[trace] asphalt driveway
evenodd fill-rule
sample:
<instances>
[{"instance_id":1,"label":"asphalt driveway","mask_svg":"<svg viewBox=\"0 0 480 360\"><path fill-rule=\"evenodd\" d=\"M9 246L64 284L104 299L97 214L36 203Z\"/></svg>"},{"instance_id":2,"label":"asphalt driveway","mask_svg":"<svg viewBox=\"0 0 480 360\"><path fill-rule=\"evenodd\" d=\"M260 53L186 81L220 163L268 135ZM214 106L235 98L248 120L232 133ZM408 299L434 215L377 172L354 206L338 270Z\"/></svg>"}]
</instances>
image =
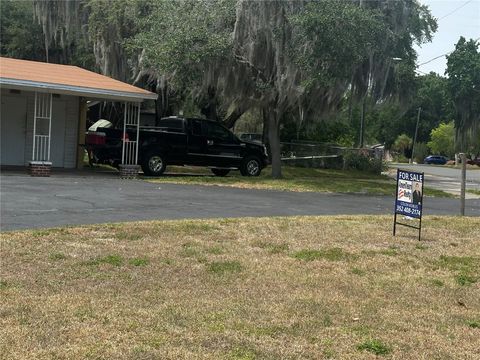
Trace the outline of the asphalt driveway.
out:
<instances>
[{"instance_id":1,"label":"asphalt driveway","mask_svg":"<svg viewBox=\"0 0 480 360\"><path fill-rule=\"evenodd\" d=\"M149 183L141 180L124 180L114 177L53 176L49 178L33 178L27 175L15 174L2 174L0 178L1 214L0 222L2 231L18 229L37 228L98 223L161 219L212 218L222 217L314 215L363 214L392 214L394 197L343 194L301 193L261 190L239 189L215 186L202 186ZM459 199L427 198L424 202L424 215L459 215ZM480 216L480 200L467 200L466 215Z\"/></svg>"}]
</instances>

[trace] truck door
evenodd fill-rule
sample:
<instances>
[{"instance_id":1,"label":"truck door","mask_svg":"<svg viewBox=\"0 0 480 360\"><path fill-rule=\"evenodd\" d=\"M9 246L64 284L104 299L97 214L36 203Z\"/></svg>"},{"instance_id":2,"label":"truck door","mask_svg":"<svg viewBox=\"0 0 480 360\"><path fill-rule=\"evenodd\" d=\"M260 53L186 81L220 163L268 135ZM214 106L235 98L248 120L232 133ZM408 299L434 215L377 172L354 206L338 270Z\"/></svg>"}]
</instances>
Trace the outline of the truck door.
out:
<instances>
[{"instance_id":1,"label":"truck door","mask_svg":"<svg viewBox=\"0 0 480 360\"><path fill-rule=\"evenodd\" d=\"M202 120L194 119L188 119L187 139L188 137L187 144L188 147L187 152L187 162L192 165L207 165L207 129L204 125L204 123Z\"/></svg>"},{"instance_id":2,"label":"truck door","mask_svg":"<svg viewBox=\"0 0 480 360\"><path fill-rule=\"evenodd\" d=\"M188 136L186 135L185 122L183 119L175 118L163 118L158 122L158 126L156 128L162 131L162 136L158 140L160 144L163 142L168 144L168 161L174 164L178 163L182 163L186 160L188 144L187 143Z\"/></svg>"},{"instance_id":3,"label":"truck door","mask_svg":"<svg viewBox=\"0 0 480 360\"><path fill-rule=\"evenodd\" d=\"M205 124L207 128L207 155L209 163L208 166L229 167L239 167L242 158L241 153L242 148L238 139L230 131L219 124L210 121L206 121Z\"/></svg>"}]
</instances>

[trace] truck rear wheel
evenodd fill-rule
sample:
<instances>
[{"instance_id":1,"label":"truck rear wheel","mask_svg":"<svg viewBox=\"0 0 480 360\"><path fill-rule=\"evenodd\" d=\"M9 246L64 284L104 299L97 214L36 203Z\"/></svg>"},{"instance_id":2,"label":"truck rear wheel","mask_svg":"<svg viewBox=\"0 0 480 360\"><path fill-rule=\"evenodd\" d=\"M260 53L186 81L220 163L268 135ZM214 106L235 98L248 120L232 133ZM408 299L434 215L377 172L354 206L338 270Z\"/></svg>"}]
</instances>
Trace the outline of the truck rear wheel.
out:
<instances>
[{"instance_id":1,"label":"truck rear wheel","mask_svg":"<svg viewBox=\"0 0 480 360\"><path fill-rule=\"evenodd\" d=\"M245 158L242 163L240 169L242 176L259 176L261 172L262 169L260 160L256 157L255 156L251 156Z\"/></svg>"},{"instance_id":2,"label":"truck rear wheel","mask_svg":"<svg viewBox=\"0 0 480 360\"><path fill-rule=\"evenodd\" d=\"M164 172L166 167L166 163L165 158L162 154L156 153L151 153L147 155L142 163L142 169L145 175L152 176L161 176Z\"/></svg>"}]
</instances>

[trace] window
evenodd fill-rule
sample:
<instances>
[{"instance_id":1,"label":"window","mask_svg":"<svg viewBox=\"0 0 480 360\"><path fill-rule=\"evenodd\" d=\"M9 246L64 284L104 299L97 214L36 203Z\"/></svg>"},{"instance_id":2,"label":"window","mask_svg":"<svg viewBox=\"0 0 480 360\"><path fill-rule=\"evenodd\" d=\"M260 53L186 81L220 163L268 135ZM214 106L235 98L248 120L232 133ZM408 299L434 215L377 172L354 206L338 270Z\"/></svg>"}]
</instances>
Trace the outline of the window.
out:
<instances>
[{"instance_id":1,"label":"window","mask_svg":"<svg viewBox=\"0 0 480 360\"><path fill-rule=\"evenodd\" d=\"M191 120L191 129L192 135L200 136L203 135L202 130L202 122L199 120Z\"/></svg>"},{"instance_id":2,"label":"window","mask_svg":"<svg viewBox=\"0 0 480 360\"><path fill-rule=\"evenodd\" d=\"M163 118L165 119L161 119L159 123L159 127L168 131L182 133L183 131L183 120L181 119Z\"/></svg>"},{"instance_id":3,"label":"window","mask_svg":"<svg viewBox=\"0 0 480 360\"><path fill-rule=\"evenodd\" d=\"M212 138L217 139L224 141L228 141L232 139L231 134L228 130L217 124L211 122L207 122L208 136Z\"/></svg>"}]
</instances>

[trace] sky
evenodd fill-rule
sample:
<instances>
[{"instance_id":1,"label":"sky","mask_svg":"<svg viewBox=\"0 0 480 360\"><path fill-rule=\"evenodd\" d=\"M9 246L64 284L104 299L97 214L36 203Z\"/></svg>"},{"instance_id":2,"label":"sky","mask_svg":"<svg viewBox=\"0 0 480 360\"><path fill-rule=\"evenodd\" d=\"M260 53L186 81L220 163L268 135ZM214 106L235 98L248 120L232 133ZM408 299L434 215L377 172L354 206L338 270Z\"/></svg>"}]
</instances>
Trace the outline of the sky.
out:
<instances>
[{"instance_id":1,"label":"sky","mask_svg":"<svg viewBox=\"0 0 480 360\"><path fill-rule=\"evenodd\" d=\"M418 0L423 4L427 5L438 22L438 29L433 38L432 42L422 45L422 47L415 47L418 53L417 68L419 72L424 73L435 72L441 75L445 74L447 58L444 56L423 65L422 64L438 56L443 55L454 50L456 44L461 36L464 36L467 40L480 38L480 0Z\"/></svg>"}]
</instances>

